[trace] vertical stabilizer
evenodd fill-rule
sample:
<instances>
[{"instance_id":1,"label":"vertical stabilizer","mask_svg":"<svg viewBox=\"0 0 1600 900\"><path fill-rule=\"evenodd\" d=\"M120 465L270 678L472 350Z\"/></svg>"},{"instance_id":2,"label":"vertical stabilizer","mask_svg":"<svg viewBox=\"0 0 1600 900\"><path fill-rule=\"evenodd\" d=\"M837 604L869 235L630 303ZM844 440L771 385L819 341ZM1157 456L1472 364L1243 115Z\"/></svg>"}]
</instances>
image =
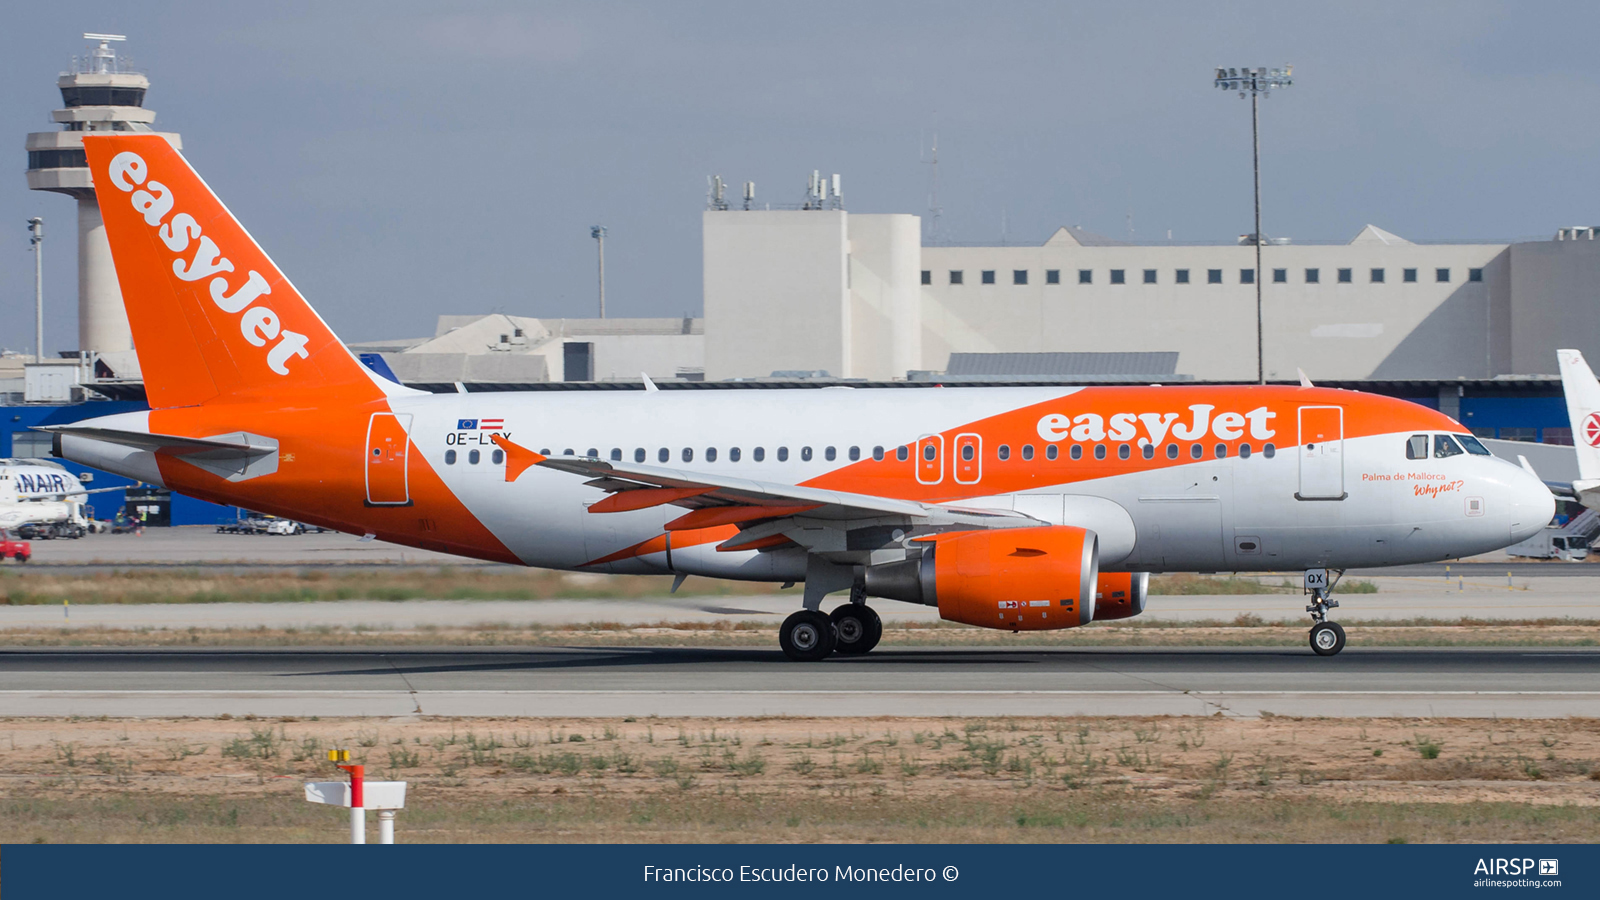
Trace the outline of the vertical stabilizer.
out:
<instances>
[{"instance_id":1,"label":"vertical stabilizer","mask_svg":"<svg viewBox=\"0 0 1600 900\"><path fill-rule=\"evenodd\" d=\"M1600 384L1580 351L1567 349L1558 350L1559 367L1577 455L1580 480L1600 479Z\"/></svg>"},{"instance_id":2,"label":"vertical stabilizer","mask_svg":"<svg viewBox=\"0 0 1600 900\"><path fill-rule=\"evenodd\" d=\"M347 349L180 154L159 134L86 133L83 142L151 406L164 408L346 388L381 397L385 390Z\"/></svg>"}]
</instances>

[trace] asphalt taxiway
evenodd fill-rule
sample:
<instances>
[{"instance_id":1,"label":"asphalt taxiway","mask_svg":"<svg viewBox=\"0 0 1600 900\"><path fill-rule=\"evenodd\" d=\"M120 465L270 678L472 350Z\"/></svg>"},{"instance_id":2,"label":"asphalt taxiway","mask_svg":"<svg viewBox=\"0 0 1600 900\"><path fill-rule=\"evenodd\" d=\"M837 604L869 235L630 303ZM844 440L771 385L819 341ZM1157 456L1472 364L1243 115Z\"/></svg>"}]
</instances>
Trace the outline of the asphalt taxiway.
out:
<instances>
[{"instance_id":1,"label":"asphalt taxiway","mask_svg":"<svg viewBox=\"0 0 1600 900\"><path fill-rule=\"evenodd\" d=\"M776 649L569 648L331 649L35 649L0 651L0 716L462 716L739 716L1236 715L1488 717L1600 717L1600 650L1515 648L1352 648L1335 658L1317 658L1306 649L881 649L863 658L835 658L819 664L789 664Z\"/></svg>"}]
</instances>

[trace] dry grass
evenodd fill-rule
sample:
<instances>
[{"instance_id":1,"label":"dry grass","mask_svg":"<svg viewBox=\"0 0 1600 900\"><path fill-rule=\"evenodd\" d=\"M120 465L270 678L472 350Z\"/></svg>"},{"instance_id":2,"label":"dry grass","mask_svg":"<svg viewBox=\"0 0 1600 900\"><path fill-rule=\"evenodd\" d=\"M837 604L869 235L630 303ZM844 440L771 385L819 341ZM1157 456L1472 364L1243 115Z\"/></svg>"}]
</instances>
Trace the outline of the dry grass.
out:
<instances>
[{"instance_id":1,"label":"dry grass","mask_svg":"<svg viewBox=\"0 0 1600 900\"><path fill-rule=\"evenodd\" d=\"M0 630L0 645L15 647L344 646L566 646L777 647L778 615L767 621L729 619L632 624L601 622L561 625L482 624L458 627L381 628L361 625L296 628L36 628ZM1251 614L1228 621L1118 621L1059 631L1013 633L940 622L886 623L881 647L1304 647L1307 628L1305 621L1267 622ZM1600 645L1600 621L1566 619L1497 621L1466 619L1456 620L1340 620L1350 631L1350 647L1468 647L1475 646L1588 647Z\"/></svg>"},{"instance_id":2,"label":"dry grass","mask_svg":"<svg viewBox=\"0 0 1600 900\"><path fill-rule=\"evenodd\" d=\"M90 574L57 574L47 566L0 568L0 604L125 603L292 602L339 600L384 600L437 599L516 600L658 597L668 594L672 576L620 576L498 566L450 566L318 567L270 569L214 566L185 568L114 568ZM1151 577L1152 595L1243 595L1300 593L1302 589L1279 576L1207 576L1176 574ZM678 592L687 596L753 595L777 592L777 585L691 577ZM1370 593L1376 589L1370 582L1353 581L1340 586L1344 593Z\"/></svg>"},{"instance_id":3,"label":"dry grass","mask_svg":"<svg viewBox=\"0 0 1600 900\"><path fill-rule=\"evenodd\" d=\"M1334 720L1267 717L1257 719L1210 718L603 720L4 720L0 730L0 842L57 841L205 842L342 840L343 814L302 801L301 783L334 778L323 751L347 746L375 779L406 779L411 791L398 828L401 841L833 841L1118 842L1589 841L1600 826L1600 721Z\"/></svg>"},{"instance_id":4,"label":"dry grass","mask_svg":"<svg viewBox=\"0 0 1600 900\"><path fill-rule=\"evenodd\" d=\"M340 600L405 600L418 599L519 600L659 597L669 593L671 576L626 576L562 572L506 566L458 566L388 566L369 568L310 567L299 569L230 569L222 567L113 569L89 574L56 574L46 567L0 569L0 605L111 603L296 602ZM777 591L777 585L690 577L679 592L688 596L752 595Z\"/></svg>"}]
</instances>

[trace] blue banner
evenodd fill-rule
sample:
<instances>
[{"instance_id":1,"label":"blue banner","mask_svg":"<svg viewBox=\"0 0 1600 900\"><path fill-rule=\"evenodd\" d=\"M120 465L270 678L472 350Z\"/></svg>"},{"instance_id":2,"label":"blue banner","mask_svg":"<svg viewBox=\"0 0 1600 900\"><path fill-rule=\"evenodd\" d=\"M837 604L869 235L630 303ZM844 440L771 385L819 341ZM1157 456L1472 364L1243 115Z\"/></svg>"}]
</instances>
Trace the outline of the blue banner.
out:
<instances>
[{"instance_id":1,"label":"blue banner","mask_svg":"<svg viewBox=\"0 0 1600 900\"><path fill-rule=\"evenodd\" d=\"M1600 889L1600 850L1593 846L1105 845L812 845L264 846L105 846L9 845L0 850L6 900L212 896L282 900L283 896L447 898L460 895L552 898L722 896L993 896L1004 890L1040 897L1237 897L1348 898L1498 896L1557 890L1556 896L1594 897Z\"/></svg>"}]
</instances>

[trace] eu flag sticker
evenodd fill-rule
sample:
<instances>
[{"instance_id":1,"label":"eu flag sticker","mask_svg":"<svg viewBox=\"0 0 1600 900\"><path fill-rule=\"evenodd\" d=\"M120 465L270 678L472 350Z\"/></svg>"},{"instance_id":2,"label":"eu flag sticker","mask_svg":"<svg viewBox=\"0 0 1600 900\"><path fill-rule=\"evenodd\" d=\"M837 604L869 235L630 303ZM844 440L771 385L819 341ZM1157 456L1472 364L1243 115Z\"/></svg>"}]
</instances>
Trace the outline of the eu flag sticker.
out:
<instances>
[{"instance_id":1,"label":"eu flag sticker","mask_svg":"<svg viewBox=\"0 0 1600 900\"><path fill-rule=\"evenodd\" d=\"M478 430L478 419L460 419L458 422L457 430Z\"/></svg>"}]
</instances>

